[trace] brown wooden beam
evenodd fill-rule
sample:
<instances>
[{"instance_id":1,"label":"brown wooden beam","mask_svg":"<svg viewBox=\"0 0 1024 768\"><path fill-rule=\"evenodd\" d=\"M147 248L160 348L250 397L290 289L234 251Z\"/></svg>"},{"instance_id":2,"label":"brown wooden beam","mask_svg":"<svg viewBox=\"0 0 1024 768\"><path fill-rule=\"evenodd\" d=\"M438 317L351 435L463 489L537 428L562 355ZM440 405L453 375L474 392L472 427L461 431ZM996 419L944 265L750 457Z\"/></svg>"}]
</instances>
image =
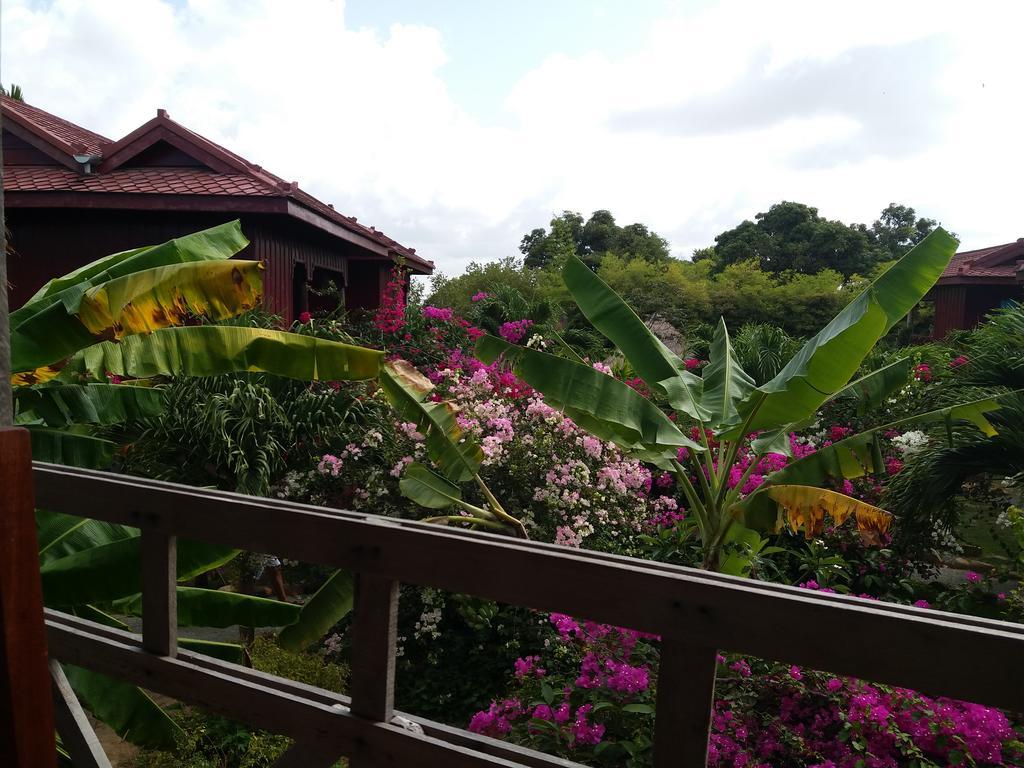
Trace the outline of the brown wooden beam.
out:
<instances>
[{"instance_id":1,"label":"brown wooden beam","mask_svg":"<svg viewBox=\"0 0 1024 768\"><path fill-rule=\"evenodd\" d=\"M53 706L44 626L31 461L30 435L24 428L0 428L0 766L46 767L56 765ZM7 381L0 381L0 386L8 386Z\"/></svg>"}]
</instances>

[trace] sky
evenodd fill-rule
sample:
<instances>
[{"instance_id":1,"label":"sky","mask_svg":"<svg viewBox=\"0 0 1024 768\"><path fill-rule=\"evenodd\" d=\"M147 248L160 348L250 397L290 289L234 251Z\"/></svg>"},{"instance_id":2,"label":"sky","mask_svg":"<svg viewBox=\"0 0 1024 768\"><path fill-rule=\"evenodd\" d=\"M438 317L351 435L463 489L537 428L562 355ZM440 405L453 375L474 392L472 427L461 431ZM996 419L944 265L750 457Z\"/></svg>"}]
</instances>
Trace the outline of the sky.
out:
<instances>
[{"instance_id":1,"label":"sky","mask_svg":"<svg viewBox=\"0 0 1024 768\"><path fill-rule=\"evenodd\" d=\"M521 237L563 210L611 210L621 225L639 220L666 238L679 258L713 243L715 235L785 199L808 203L830 218L869 224L890 201L910 205L959 234L965 248L979 248L1024 237L1018 180L1024 176L1024 68L1019 65L1019 31L1024 25L1024 4L1014 0L966 2L749 0L431 0L4 0L0 14L0 82L21 84L28 102L117 140L165 107L173 119L286 178L432 259L444 274L458 274L469 264L517 254Z\"/></svg>"}]
</instances>

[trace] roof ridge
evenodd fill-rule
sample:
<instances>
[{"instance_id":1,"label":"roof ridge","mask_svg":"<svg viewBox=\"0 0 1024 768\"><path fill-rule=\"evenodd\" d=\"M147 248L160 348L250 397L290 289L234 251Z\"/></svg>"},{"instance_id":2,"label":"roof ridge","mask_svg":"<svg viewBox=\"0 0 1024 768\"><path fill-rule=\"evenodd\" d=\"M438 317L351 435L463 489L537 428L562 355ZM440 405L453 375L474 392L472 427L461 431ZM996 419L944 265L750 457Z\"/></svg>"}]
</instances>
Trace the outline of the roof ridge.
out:
<instances>
[{"instance_id":1,"label":"roof ridge","mask_svg":"<svg viewBox=\"0 0 1024 768\"><path fill-rule=\"evenodd\" d=\"M31 104L13 99L7 96L0 95L0 105L32 125L35 130L44 134L56 145L72 154L78 150L76 143L81 143L92 154L98 154L90 150L98 150L104 145L114 143L111 139ZM46 122L56 123L82 135L78 138L84 137L92 140L92 146L87 142L75 142L69 141L46 125Z\"/></svg>"}]
</instances>

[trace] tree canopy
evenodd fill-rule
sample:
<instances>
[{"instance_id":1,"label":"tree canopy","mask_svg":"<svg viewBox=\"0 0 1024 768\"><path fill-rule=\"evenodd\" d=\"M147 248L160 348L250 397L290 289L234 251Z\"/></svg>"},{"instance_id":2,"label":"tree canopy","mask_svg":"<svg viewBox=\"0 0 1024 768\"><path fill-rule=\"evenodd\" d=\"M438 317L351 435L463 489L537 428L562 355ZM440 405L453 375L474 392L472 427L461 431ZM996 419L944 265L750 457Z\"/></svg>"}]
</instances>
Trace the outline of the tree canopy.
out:
<instances>
[{"instance_id":1,"label":"tree canopy","mask_svg":"<svg viewBox=\"0 0 1024 768\"><path fill-rule=\"evenodd\" d=\"M637 223L621 226L617 224L611 212L607 210L596 210L586 221L580 213L568 210L550 220L550 229L536 228L523 237L519 247L524 257L525 267L540 268L563 261L567 256L576 255L595 270L606 255L613 254L626 260L641 259L652 263L667 262L670 258L668 242L643 224Z\"/></svg>"},{"instance_id":2,"label":"tree canopy","mask_svg":"<svg viewBox=\"0 0 1024 768\"><path fill-rule=\"evenodd\" d=\"M713 249L701 249L694 254L695 259L711 259L716 272L743 261L754 261L765 271L776 273L791 271L814 275L825 269L833 270L848 278L854 274L867 275L880 263L897 259L931 232L938 225L935 220L917 217L914 208L894 203L887 206L871 227L861 224L847 224L820 216L817 208L796 202L782 201L755 216L755 221L746 220L737 226L718 235Z\"/></svg>"}]
</instances>

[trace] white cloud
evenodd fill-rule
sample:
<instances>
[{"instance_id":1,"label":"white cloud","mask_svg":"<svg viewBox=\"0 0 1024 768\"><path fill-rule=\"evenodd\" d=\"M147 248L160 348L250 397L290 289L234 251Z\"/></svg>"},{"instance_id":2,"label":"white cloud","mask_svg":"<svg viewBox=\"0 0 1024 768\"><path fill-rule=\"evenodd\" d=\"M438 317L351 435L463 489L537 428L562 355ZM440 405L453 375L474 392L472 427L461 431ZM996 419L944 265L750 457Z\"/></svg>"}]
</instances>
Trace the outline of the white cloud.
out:
<instances>
[{"instance_id":1,"label":"white cloud","mask_svg":"<svg viewBox=\"0 0 1024 768\"><path fill-rule=\"evenodd\" d=\"M384 32L346 28L343 3L326 0L191 0L182 6L159 0L6 0L2 33L4 79L22 84L30 101L117 139L165 106L176 120L301 185L433 258L445 272L459 271L469 259L489 259L515 252L520 236L558 210L610 208L622 222L641 220L668 237L679 254L709 243L715 234L781 199L799 199L838 219L868 221L894 199L942 220L976 247L1024 235L1014 182L1024 169L1019 143L1024 77L1014 58L1024 7L1015 3L912 3L728 2L654 23L643 49L613 57L598 51L571 57L556 51L505 94L508 124L486 124L448 92L446 42L435 28L399 24Z\"/></svg>"}]
</instances>

